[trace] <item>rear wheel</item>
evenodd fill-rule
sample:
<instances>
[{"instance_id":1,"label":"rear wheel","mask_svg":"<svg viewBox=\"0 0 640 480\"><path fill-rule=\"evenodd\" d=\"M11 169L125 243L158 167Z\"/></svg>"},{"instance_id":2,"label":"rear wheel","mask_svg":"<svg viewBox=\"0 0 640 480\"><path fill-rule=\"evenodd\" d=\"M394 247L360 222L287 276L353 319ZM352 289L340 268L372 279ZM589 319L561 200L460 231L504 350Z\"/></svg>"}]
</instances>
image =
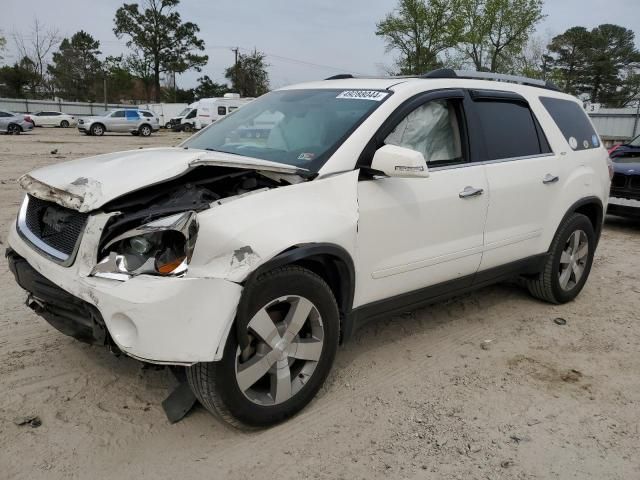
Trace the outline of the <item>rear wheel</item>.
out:
<instances>
[{"instance_id":1,"label":"rear wheel","mask_svg":"<svg viewBox=\"0 0 640 480\"><path fill-rule=\"evenodd\" d=\"M60 123L60 127L63 128L68 128L69 126L69 122L66 120L62 120Z\"/></svg>"},{"instance_id":2,"label":"rear wheel","mask_svg":"<svg viewBox=\"0 0 640 480\"><path fill-rule=\"evenodd\" d=\"M15 134L17 135L21 133L22 131L21 127L19 125L15 124L9 124L7 128L7 133L11 134Z\"/></svg>"},{"instance_id":3,"label":"rear wheel","mask_svg":"<svg viewBox=\"0 0 640 480\"><path fill-rule=\"evenodd\" d=\"M151 135L152 131L151 127L148 125L142 125L139 129L138 133L139 131L140 136L145 137L147 137Z\"/></svg>"},{"instance_id":4,"label":"rear wheel","mask_svg":"<svg viewBox=\"0 0 640 480\"><path fill-rule=\"evenodd\" d=\"M263 275L245 288L236 321L238 330L229 334L221 361L197 364L187 369L188 380L196 396L209 411L236 426L264 427L280 422L292 416L306 406L321 387L331 368L337 350L339 334L339 316L336 302L328 285L316 274L297 266L289 266L275 270ZM248 342L244 348L239 346L237 333L246 334Z\"/></svg>"},{"instance_id":5,"label":"rear wheel","mask_svg":"<svg viewBox=\"0 0 640 480\"><path fill-rule=\"evenodd\" d=\"M105 130L102 124L95 124L91 126L90 131L91 135L99 136L103 135Z\"/></svg>"},{"instance_id":6,"label":"rear wheel","mask_svg":"<svg viewBox=\"0 0 640 480\"><path fill-rule=\"evenodd\" d=\"M592 223L584 214L572 214L559 229L552 243L550 253L542 271L536 278L527 280L528 289L533 296L549 302L558 304L567 302L575 298L581 291L588 277L593 261L595 249L595 234Z\"/></svg>"},{"instance_id":7,"label":"rear wheel","mask_svg":"<svg viewBox=\"0 0 640 480\"><path fill-rule=\"evenodd\" d=\"M171 126L171 122L167 122L166 124L165 122L164 128L167 129L171 129L172 125Z\"/></svg>"}]
</instances>

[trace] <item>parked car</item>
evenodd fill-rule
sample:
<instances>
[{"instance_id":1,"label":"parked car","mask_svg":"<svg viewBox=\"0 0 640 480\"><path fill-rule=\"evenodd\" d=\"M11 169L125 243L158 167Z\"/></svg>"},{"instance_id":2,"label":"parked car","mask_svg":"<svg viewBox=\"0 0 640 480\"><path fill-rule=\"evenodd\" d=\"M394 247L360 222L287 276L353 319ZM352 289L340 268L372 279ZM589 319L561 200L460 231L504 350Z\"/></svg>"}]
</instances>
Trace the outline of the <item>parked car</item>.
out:
<instances>
[{"instance_id":1,"label":"parked car","mask_svg":"<svg viewBox=\"0 0 640 480\"><path fill-rule=\"evenodd\" d=\"M138 112L150 122L153 131L158 131L160 128L160 120L158 116L155 112L148 110L138 109Z\"/></svg>"},{"instance_id":2,"label":"parked car","mask_svg":"<svg viewBox=\"0 0 640 480\"><path fill-rule=\"evenodd\" d=\"M77 121L74 116L65 113L54 111L44 111L29 115L34 126L51 126L65 128L77 125Z\"/></svg>"},{"instance_id":3,"label":"parked car","mask_svg":"<svg viewBox=\"0 0 640 480\"><path fill-rule=\"evenodd\" d=\"M28 116L8 111L0 111L0 132L11 134L19 134L23 132L31 131L34 128Z\"/></svg>"},{"instance_id":4,"label":"parked car","mask_svg":"<svg viewBox=\"0 0 640 480\"><path fill-rule=\"evenodd\" d=\"M141 113L135 109L119 109L106 112L103 116L91 117L86 117L78 119L78 130L84 134L100 136L107 132L112 132L129 133L146 137L151 135L151 133L159 130L159 124L157 118L151 114L151 118Z\"/></svg>"},{"instance_id":5,"label":"parked car","mask_svg":"<svg viewBox=\"0 0 640 480\"><path fill-rule=\"evenodd\" d=\"M15 224L10 227L8 261L18 283L28 292L28 305L60 331L90 343L107 346L146 362L185 367L189 387L207 409L234 425L266 426L288 419L311 401L329 373L340 342L347 342L365 321L415 308L506 279L520 276L533 296L556 305L575 299L587 281L602 228L610 184L608 156L579 101L546 82L485 73L438 70L422 77L363 79L342 75L324 81L287 87L264 95L175 147L113 153L41 168L19 178L26 195ZM271 127L266 139L243 134L267 116Z\"/></svg>"},{"instance_id":6,"label":"parked car","mask_svg":"<svg viewBox=\"0 0 640 480\"><path fill-rule=\"evenodd\" d=\"M613 176L607 213L615 215L633 217L640 217L640 136L637 136L627 144L619 145L609 150L609 153L613 163Z\"/></svg>"}]
</instances>

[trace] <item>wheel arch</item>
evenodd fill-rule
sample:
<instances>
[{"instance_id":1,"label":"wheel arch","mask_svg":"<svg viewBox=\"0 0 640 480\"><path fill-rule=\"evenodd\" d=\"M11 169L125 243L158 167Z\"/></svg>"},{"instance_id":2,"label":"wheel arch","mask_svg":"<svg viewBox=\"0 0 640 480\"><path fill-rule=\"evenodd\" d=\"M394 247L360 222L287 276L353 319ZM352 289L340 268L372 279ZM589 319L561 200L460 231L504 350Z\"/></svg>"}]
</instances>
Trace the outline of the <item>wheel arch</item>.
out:
<instances>
[{"instance_id":1,"label":"wheel arch","mask_svg":"<svg viewBox=\"0 0 640 480\"><path fill-rule=\"evenodd\" d=\"M585 215L591 221L596 237L596 247L600 237L604 220L604 209L603 204L600 198L593 196L589 197L584 197L571 205L563 217L556 231L557 232L572 214L578 213Z\"/></svg>"},{"instance_id":2,"label":"wheel arch","mask_svg":"<svg viewBox=\"0 0 640 480\"><path fill-rule=\"evenodd\" d=\"M345 337L344 333L350 331L349 325L345 323L349 321L352 307L355 289L355 268L353 259L346 249L336 244L330 243L306 243L293 246L283 251L261 265L248 276L243 283L243 286L270 270L288 265L297 265L307 269L321 277L328 285L335 297L339 308L341 327L341 343Z\"/></svg>"}]
</instances>

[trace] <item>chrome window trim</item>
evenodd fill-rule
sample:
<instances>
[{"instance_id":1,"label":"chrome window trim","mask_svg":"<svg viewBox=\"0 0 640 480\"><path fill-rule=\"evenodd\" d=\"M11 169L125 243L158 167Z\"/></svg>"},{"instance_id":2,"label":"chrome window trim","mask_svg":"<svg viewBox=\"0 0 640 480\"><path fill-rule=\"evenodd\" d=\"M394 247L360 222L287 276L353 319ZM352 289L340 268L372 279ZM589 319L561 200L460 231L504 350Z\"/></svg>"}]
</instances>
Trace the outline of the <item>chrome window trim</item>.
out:
<instances>
[{"instance_id":1,"label":"chrome window trim","mask_svg":"<svg viewBox=\"0 0 640 480\"><path fill-rule=\"evenodd\" d=\"M17 231L23 239L27 241L33 245L39 253L59 264L66 267L71 265L75 258L84 233L84 228L78 237L72 253L68 255L52 247L43 241L28 228L26 221L26 215L30 197L26 194L22 204L16 221Z\"/></svg>"},{"instance_id":2,"label":"chrome window trim","mask_svg":"<svg viewBox=\"0 0 640 480\"><path fill-rule=\"evenodd\" d=\"M486 165L500 163L510 162L529 159L541 158L555 156L555 153L551 152L553 153L538 154L500 159L481 161L476 161L466 162L458 164L438 167L429 167L429 172L459 168L467 167L477 165Z\"/></svg>"}]
</instances>

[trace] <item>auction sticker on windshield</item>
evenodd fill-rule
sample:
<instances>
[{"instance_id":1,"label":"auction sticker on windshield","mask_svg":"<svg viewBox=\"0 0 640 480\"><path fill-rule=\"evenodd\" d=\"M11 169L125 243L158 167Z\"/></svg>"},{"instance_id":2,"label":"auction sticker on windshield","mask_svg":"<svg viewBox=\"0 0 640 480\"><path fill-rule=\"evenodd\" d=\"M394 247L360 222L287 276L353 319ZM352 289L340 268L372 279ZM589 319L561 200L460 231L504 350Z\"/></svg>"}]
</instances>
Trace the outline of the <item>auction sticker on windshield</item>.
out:
<instances>
[{"instance_id":1,"label":"auction sticker on windshield","mask_svg":"<svg viewBox=\"0 0 640 480\"><path fill-rule=\"evenodd\" d=\"M389 93L371 90L351 90L342 92L335 98L340 99L358 99L363 100L382 101Z\"/></svg>"}]
</instances>

